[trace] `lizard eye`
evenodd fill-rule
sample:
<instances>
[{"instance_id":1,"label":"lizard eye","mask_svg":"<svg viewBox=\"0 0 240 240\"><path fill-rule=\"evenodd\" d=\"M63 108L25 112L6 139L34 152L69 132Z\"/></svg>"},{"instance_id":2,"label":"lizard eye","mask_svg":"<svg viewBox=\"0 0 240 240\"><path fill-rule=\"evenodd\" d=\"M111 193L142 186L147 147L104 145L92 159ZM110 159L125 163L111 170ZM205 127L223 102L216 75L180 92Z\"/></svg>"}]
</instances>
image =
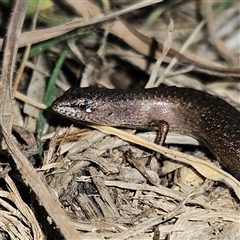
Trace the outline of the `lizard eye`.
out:
<instances>
[{"instance_id":1,"label":"lizard eye","mask_svg":"<svg viewBox=\"0 0 240 240\"><path fill-rule=\"evenodd\" d=\"M84 110L86 108L86 104L81 102L82 103L78 103L80 104L78 105L81 110Z\"/></svg>"},{"instance_id":2,"label":"lizard eye","mask_svg":"<svg viewBox=\"0 0 240 240\"><path fill-rule=\"evenodd\" d=\"M87 101L79 101L78 106L79 109L81 110L85 110L87 106Z\"/></svg>"},{"instance_id":3,"label":"lizard eye","mask_svg":"<svg viewBox=\"0 0 240 240\"><path fill-rule=\"evenodd\" d=\"M90 113L93 111L93 107L91 103L92 102L90 102L86 100L84 101L80 101L78 104L79 109L84 111Z\"/></svg>"}]
</instances>

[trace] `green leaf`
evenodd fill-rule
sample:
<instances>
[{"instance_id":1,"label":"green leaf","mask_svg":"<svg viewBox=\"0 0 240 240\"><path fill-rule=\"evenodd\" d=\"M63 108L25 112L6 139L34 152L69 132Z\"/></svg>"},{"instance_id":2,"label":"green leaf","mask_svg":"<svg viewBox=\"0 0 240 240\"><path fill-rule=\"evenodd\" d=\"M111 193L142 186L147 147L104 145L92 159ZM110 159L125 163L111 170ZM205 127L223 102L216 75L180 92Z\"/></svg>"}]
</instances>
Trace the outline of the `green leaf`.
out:
<instances>
[{"instance_id":1,"label":"green leaf","mask_svg":"<svg viewBox=\"0 0 240 240\"><path fill-rule=\"evenodd\" d=\"M67 46L65 49L58 60L56 65L54 69L50 79L44 96L43 103L47 105L48 106L50 106L54 99L56 94L55 93L55 88L57 77L59 73L67 55L69 51L69 49ZM37 141L40 155L42 155L43 151L43 149L41 141L42 136L44 127L45 127L47 120L43 114L43 111L41 111L38 121L38 122Z\"/></svg>"}]
</instances>

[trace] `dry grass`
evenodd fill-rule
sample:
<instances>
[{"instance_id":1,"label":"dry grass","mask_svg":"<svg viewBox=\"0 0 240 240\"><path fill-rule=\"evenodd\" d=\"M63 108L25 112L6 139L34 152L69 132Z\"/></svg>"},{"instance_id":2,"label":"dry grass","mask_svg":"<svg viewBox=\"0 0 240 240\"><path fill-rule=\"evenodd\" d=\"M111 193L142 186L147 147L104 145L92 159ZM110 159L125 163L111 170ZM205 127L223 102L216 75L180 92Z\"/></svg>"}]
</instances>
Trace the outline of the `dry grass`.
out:
<instances>
[{"instance_id":1,"label":"dry grass","mask_svg":"<svg viewBox=\"0 0 240 240\"><path fill-rule=\"evenodd\" d=\"M0 46L5 42L2 61L0 90L2 100L0 104L2 133L2 140L0 163L0 239L161 239L240 239L239 199L234 192L238 193L240 183L223 171L206 149L193 139L169 133L167 140L169 150L164 151L173 161L165 157L154 156L149 167L144 167L152 148L160 153L162 149L140 140L136 136L154 142L155 132L127 132L136 135L132 137L122 132L109 128L100 128L96 130L79 125L68 127L71 123L47 111L43 112L47 120L45 124L40 110L51 103L55 86L59 97L68 87L93 85L111 88L140 88L157 86L161 84L191 87L217 95L240 109L239 66L239 3L235 1L229 3L222 1L164 1L132 1L130 8L125 2L116 0L102 3L65 1L66 6L58 6L42 1L35 10L28 10L28 18L20 29L25 17L26 6L25 1L17 2L10 23L6 20L11 15L10 8L1 3L0 11L2 16ZM193 170L199 158L206 160L209 173L205 174L201 167ZM211 174L227 178L228 186L218 181L211 181ZM43 146L43 155L38 155L37 138L41 138ZM58 76L55 84L48 80L54 78L54 73ZM41 51L45 46L43 41L48 41L46 51ZM56 64L62 56L63 64Z\"/></svg>"}]
</instances>

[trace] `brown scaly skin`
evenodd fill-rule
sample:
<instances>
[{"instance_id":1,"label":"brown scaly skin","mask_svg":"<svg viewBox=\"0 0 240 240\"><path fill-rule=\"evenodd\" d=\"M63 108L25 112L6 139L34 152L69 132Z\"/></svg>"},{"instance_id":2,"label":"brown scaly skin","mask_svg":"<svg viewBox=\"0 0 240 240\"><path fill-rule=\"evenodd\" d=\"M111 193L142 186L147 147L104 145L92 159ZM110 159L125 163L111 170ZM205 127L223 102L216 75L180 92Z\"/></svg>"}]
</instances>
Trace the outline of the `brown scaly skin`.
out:
<instances>
[{"instance_id":1,"label":"brown scaly skin","mask_svg":"<svg viewBox=\"0 0 240 240\"><path fill-rule=\"evenodd\" d=\"M151 121L166 121L169 125L169 130L192 136L203 143L214 155L221 164L234 176L240 180L240 112L225 101L217 97L194 89L160 86L159 88L155 88L140 90L127 90L94 88L73 88L67 91L64 95L53 102L52 109L61 115L77 121L85 121L93 123L114 126L120 126L130 128L149 129Z\"/></svg>"}]
</instances>

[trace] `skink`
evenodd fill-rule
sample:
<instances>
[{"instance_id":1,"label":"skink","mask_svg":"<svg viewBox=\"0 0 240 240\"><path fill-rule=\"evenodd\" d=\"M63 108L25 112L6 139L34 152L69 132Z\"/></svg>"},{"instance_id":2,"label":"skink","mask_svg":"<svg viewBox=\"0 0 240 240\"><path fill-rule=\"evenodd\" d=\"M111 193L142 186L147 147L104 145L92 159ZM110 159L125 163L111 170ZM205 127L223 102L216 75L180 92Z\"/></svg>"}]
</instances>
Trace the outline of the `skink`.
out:
<instances>
[{"instance_id":1,"label":"skink","mask_svg":"<svg viewBox=\"0 0 240 240\"><path fill-rule=\"evenodd\" d=\"M194 137L205 145L213 154L220 163L235 177L240 181L240 112L228 103L222 99L204 92L188 88L184 88L161 86L160 87L140 90L128 90L95 88L74 88L70 89L62 96L53 102L52 109L59 114L74 120L113 126L142 129L152 129L151 122L163 121L167 122L169 126L169 130Z\"/></svg>"}]
</instances>

